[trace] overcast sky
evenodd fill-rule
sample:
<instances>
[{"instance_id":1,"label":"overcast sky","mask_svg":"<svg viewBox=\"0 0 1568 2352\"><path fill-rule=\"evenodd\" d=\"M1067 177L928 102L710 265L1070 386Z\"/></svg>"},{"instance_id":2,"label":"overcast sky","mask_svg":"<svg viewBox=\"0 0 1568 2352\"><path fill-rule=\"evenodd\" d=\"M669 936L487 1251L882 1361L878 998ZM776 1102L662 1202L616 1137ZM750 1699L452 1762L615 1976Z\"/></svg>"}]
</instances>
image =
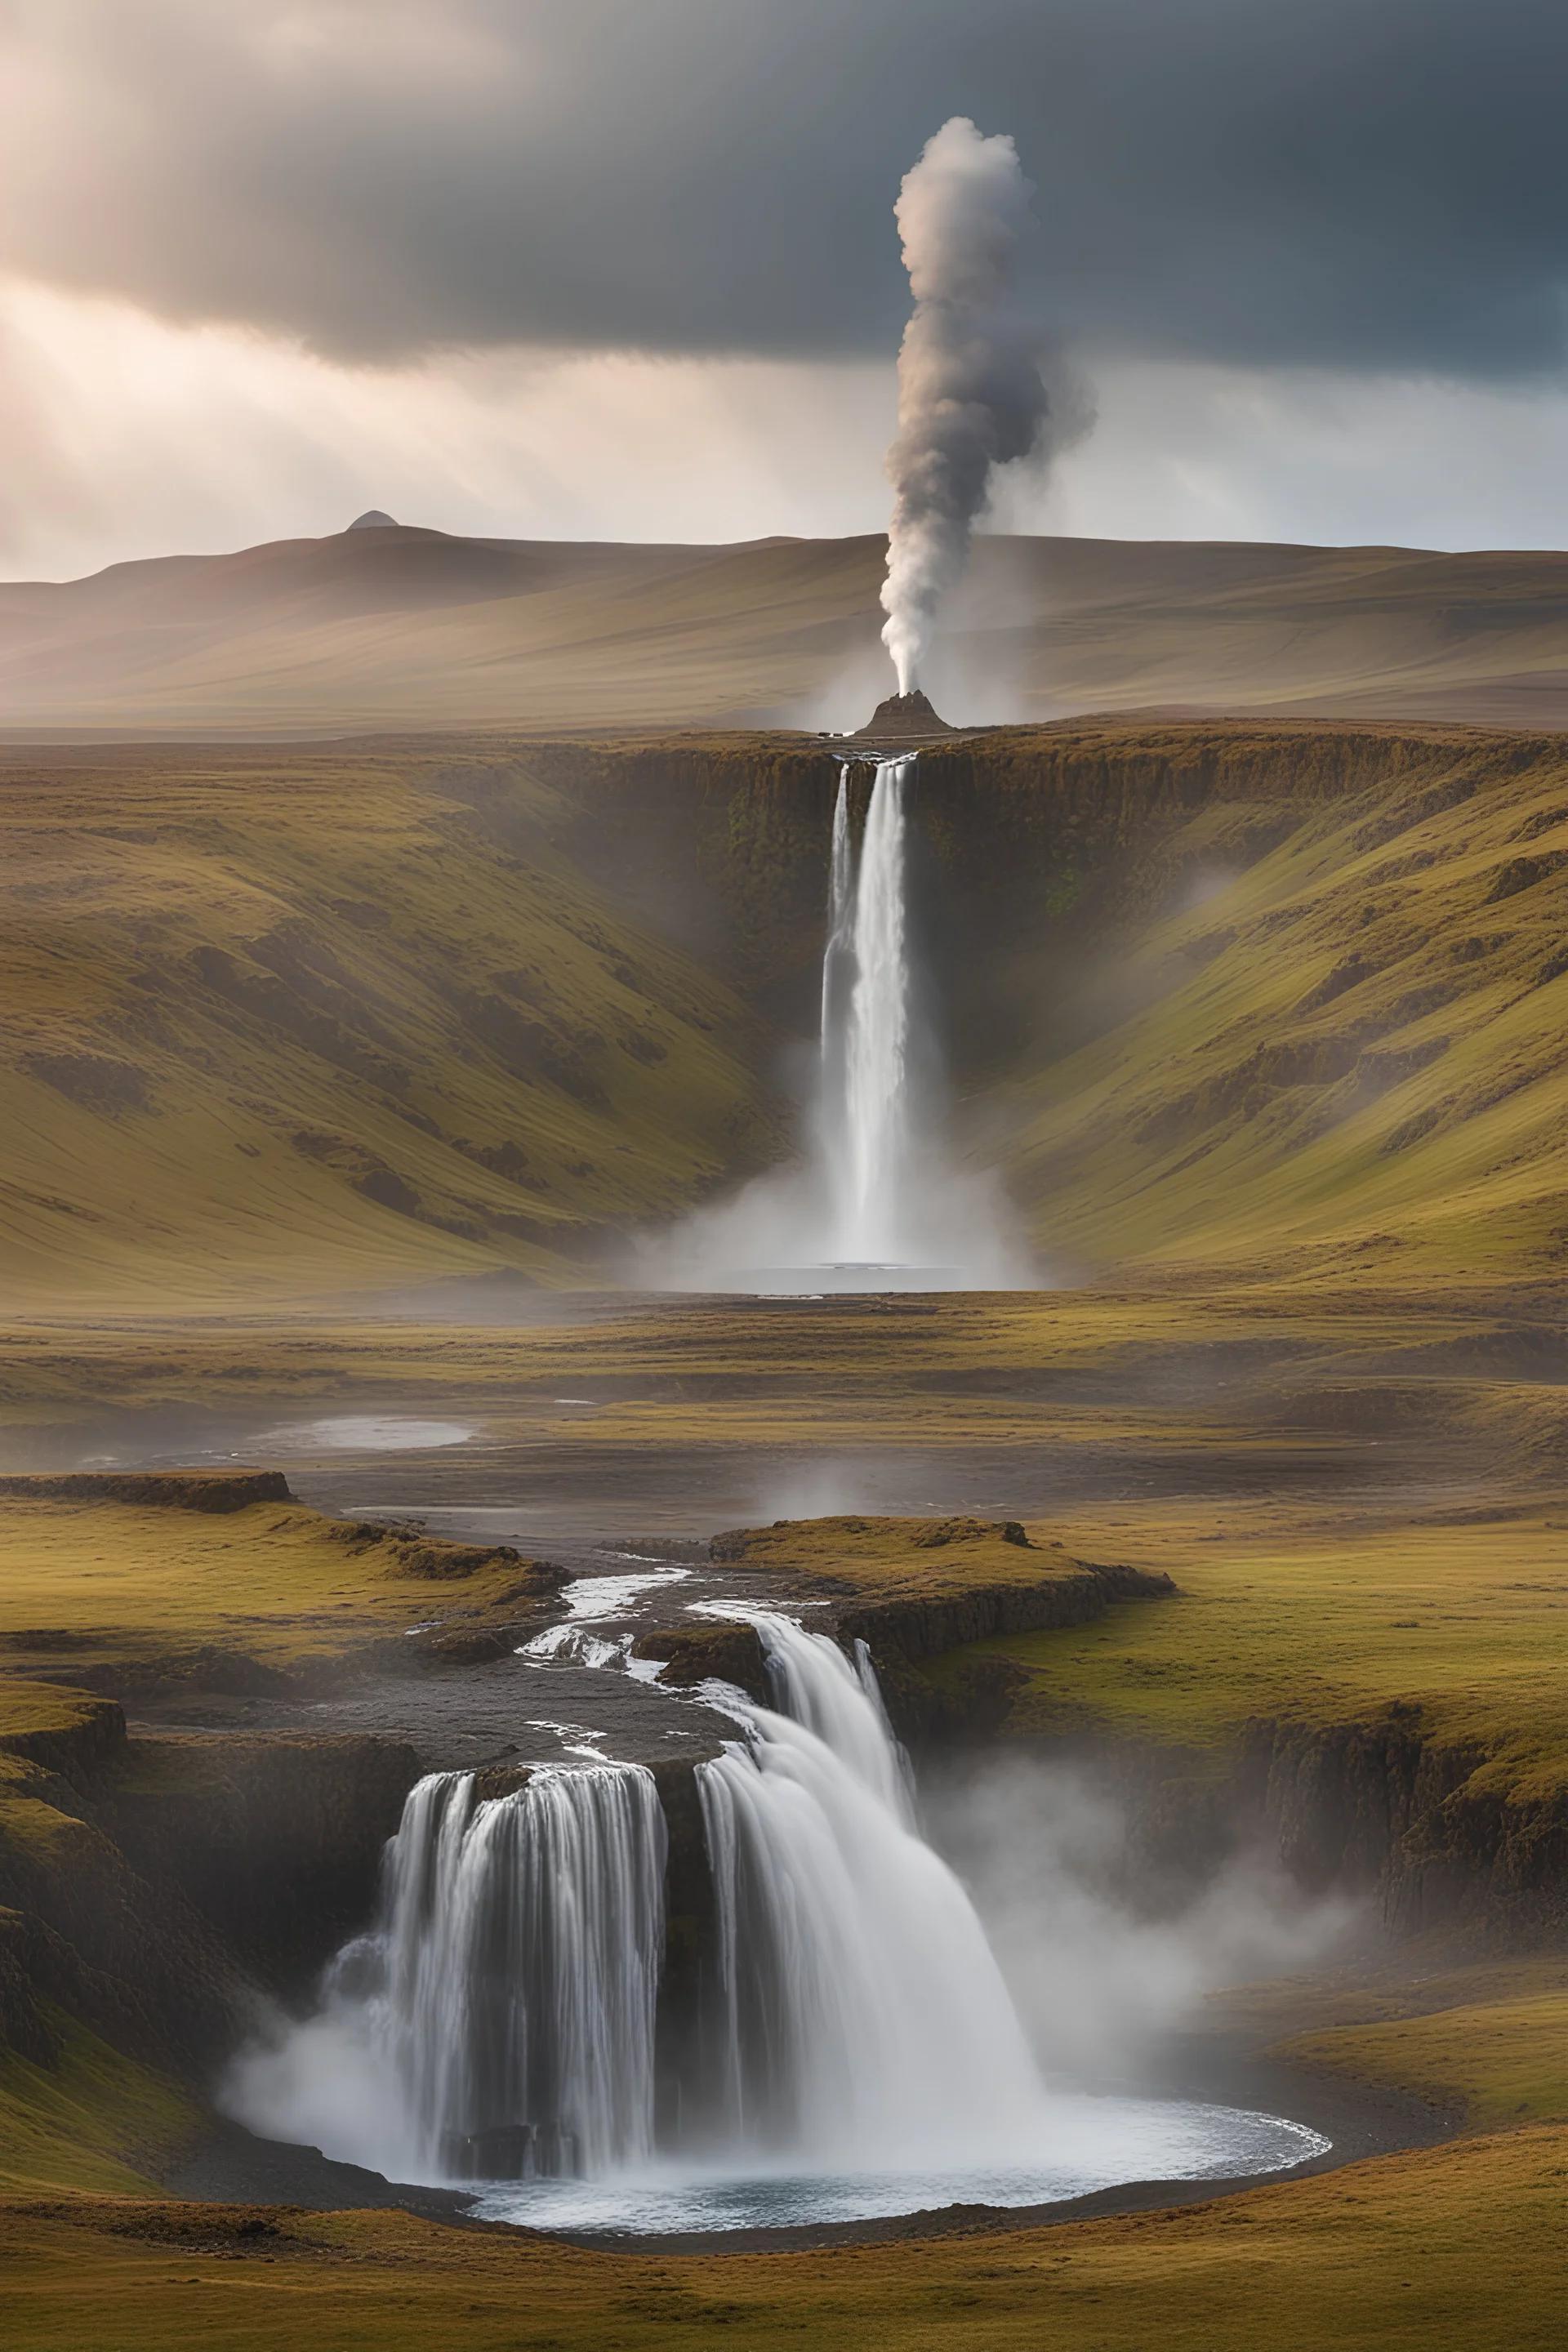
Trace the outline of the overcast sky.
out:
<instances>
[{"instance_id":1,"label":"overcast sky","mask_svg":"<svg viewBox=\"0 0 1568 2352\"><path fill-rule=\"evenodd\" d=\"M1092 533L1568 545L1568 7L1536 0L0 0L0 571L57 577L122 557L336 529L367 503L448 529L547 535L710 538L875 530L885 520L893 357L908 302L891 210L902 173L949 114L1012 133L1038 191L1027 290L1042 332L1087 385L1098 420L1055 471L1007 485L998 520Z\"/></svg>"}]
</instances>

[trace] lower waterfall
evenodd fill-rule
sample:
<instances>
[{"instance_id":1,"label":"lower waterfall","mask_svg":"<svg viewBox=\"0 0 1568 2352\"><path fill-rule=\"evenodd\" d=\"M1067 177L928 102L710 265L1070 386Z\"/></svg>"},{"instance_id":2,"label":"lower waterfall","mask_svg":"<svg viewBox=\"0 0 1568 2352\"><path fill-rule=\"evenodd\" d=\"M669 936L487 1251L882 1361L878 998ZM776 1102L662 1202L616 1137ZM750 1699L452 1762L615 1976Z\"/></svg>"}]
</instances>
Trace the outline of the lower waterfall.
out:
<instances>
[{"instance_id":1,"label":"lower waterfall","mask_svg":"<svg viewBox=\"0 0 1568 2352\"><path fill-rule=\"evenodd\" d=\"M653 1774L632 1764L536 1767L521 1788L489 1798L473 1773L433 1774L412 1789L386 1856L377 1921L337 1954L312 2017L287 2023L235 2062L225 2092L227 2110L267 2137L305 2143L399 2180L476 2183L480 2214L540 2226L620 2231L709 2230L910 2212L954 2199L1018 2207L1133 2179L1220 2177L1299 2164L1328 2145L1299 2125L1215 2106L1047 2092L976 1912L958 1878L920 1834L906 1763L883 1711L870 1660L760 1606L707 1604L699 1613L744 1619L762 1639L774 1706L712 1684L702 1694L734 1719L738 1736L694 1770L712 1902L705 1933L687 1915L666 1934L667 1822ZM685 1852L682 1902L691 1902L692 1853Z\"/></svg>"},{"instance_id":2,"label":"lower waterfall","mask_svg":"<svg viewBox=\"0 0 1568 2352\"><path fill-rule=\"evenodd\" d=\"M995 2154L1036 2116L1042 2087L1022 2028L973 1906L959 1880L917 1832L903 1760L887 1724L868 1657L852 1664L834 1643L769 1612L750 1612L763 1644L778 1709L748 1709L748 1737L697 1769L719 1915L720 2137L732 2146L791 2150L813 2163L907 2163L914 2150Z\"/></svg>"}]
</instances>

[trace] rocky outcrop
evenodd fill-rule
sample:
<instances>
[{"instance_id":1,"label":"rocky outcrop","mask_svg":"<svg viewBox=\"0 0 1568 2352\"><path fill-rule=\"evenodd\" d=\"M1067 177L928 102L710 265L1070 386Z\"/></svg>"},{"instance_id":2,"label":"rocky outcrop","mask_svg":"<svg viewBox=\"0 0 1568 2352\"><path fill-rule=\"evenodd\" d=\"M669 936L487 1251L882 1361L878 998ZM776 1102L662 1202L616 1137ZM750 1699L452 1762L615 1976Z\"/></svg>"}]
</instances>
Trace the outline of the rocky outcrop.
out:
<instances>
[{"instance_id":1,"label":"rocky outcrop","mask_svg":"<svg viewBox=\"0 0 1568 2352\"><path fill-rule=\"evenodd\" d=\"M34 1765L68 1783L76 1791L85 1791L101 1768L121 1754L128 1732L123 1711L116 1700L40 1683L27 1691L21 1706L12 1705L6 1727L0 1734L0 1754Z\"/></svg>"},{"instance_id":2,"label":"rocky outcrop","mask_svg":"<svg viewBox=\"0 0 1568 2352\"><path fill-rule=\"evenodd\" d=\"M632 1656L663 1663L662 1685L689 1689L710 1680L721 1680L740 1689L760 1705L772 1706L773 1701L762 1643L753 1627L738 1623L716 1623L709 1626L674 1628L644 1633L634 1643Z\"/></svg>"},{"instance_id":3,"label":"rocky outcrop","mask_svg":"<svg viewBox=\"0 0 1568 2352\"><path fill-rule=\"evenodd\" d=\"M983 1585L930 1599L909 1597L854 1603L838 1612L836 1627L841 1641L865 1640L879 1664L883 1655L895 1651L911 1663L969 1644L1007 1635L1077 1625L1100 1616L1115 1601L1168 1597L1177 1590L1170 1576L1132 1568L1079 1563L1076 1572L1043 1576L1036 1582Z\"/></svg>"},{"instance_id":4,"label":"rocky outcrop","mask_svg":"<svg viewBox=\"0 0 1568 2352\"><path fill-rule=\"evenodd\" d=\"M65 2010L128 2053L195 2076L225 2054L251 1995L242 1969L173 1885L155 1885L134 1869L70 1784L34 1764L8 1780L0 1798L0 1916L8 1915L0 1965L0 2022L11 2045L27 2055L56 2038L50 2011Z\"/></svg>"}]
</instances>

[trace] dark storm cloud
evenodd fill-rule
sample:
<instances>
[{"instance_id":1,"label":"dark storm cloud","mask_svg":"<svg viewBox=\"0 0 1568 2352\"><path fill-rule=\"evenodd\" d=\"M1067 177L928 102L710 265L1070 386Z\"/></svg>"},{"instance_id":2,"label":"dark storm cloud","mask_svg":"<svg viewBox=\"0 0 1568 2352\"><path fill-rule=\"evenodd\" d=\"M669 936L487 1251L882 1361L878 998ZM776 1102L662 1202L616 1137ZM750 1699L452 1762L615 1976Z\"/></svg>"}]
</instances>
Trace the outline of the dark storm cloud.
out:
<instances>
[{"instance_id":1,"label":"dark storm cloud","mask_svg":"<svg viewBox=\"0 0 1568 2352\"><path fill-rule=\"evenodd\" d=\"M891 214L900 177L941 121L955 112L1012 135L1039 192L1033 272L1055 328L1103 352L1508 377L1554 368L1563 359L1568 182L1560 120L1568 89L1568 12L1559 0L0 0L0 258L48 281L124 295L174 319L242 319L346 358L384 361L441 344L510 342L816 355L891 352L908 307Z\"/></svg>"}]
</instances>

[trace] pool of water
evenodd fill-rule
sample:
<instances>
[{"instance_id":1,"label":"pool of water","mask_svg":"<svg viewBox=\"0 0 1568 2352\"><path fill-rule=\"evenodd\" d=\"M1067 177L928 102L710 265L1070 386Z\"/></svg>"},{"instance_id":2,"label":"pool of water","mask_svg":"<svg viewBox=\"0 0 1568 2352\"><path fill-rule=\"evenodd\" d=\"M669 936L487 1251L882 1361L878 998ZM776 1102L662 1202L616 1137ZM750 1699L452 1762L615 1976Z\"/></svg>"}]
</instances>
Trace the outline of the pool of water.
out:
<instances>
[{"instance_id":1,"label":"pool of water","mask_svg":"<svg viewBox=\"0 0 1568 2352\"><path fill-rule=\"evenodd\" d=\"M481 2184L475 2210L483 2218L531 2227L637 2236L789 2227L899 2217L963 2204L1014 2209L1053 2203L1136 2182L1216 2180L1273 2173L1303 2165L1329 2152L1331 2142L1303 2125L1266 2114L1190 2102L1063 2095L1044 2109L1037 2144L996 2160L923 2161L862 2168L805 2170L798 2158L772 2168L763 2164L706 2168L666 2162L606 2179Z\"/></svg>"},{"instance_id":2,"label":"pool of water","mask_svg":"<svg viewBox=\"0 0 1568 2352\"><path fill-rule=\"evenodd\" d=\"M353 1453L394 1454L442 1449L468 1443L477 1433L473 1424L374 1413L329 1416L262 1431L254 1441L255 1449L289 1456Z\"/></svg>"}]
</instances>

